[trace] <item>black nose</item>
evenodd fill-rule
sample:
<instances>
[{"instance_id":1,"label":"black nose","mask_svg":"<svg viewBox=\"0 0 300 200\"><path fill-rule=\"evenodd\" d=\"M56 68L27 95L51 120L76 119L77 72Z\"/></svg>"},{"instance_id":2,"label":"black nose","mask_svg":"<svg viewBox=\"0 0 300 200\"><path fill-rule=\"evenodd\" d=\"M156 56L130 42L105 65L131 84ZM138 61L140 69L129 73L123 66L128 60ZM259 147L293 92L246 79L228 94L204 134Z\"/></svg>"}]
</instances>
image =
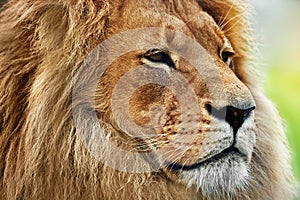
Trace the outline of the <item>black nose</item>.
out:
<instances>
[{"instance_id":1,"label":"black nose","mask_svg":"<svg viewBox=\"0 0 300 200\"><path fill-rule=\"evenodd\" d=\"M233 128L234 132L237 132L244 122L255 108L255 106L246 109L242 109L236 108L232 106L227 106L220 109L217 109L210 105L211 104L206 104L206 108L209 113L213 116L219 119L222 119L229 123L232 128Z\"/></svg>"}]
</instances>

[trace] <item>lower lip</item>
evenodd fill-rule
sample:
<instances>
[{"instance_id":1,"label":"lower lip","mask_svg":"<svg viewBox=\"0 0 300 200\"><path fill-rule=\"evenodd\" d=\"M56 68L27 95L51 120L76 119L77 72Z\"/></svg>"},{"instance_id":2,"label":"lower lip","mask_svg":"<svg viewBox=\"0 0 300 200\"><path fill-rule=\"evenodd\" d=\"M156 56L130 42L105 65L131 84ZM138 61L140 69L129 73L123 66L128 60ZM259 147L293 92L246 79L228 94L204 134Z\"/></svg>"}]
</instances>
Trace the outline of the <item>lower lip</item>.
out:
<instances>
[{"instance_id":1,"label":"lower lip","mask_svg":"<svg viewBox=\"0 0 300 200\"><path fill-rule=\"evenodd\" d=\"M173 171L177 171L181 170L186 171L192 170L198 168L200 167L198 166L204 165L208 163L211 163L215 161L230 155L237 155L241 156L242 155L239 150L233 147L231 147L212 157L208 159L192 165L184 165L173 163L167 163L167 168L172 170Z\"/></svg>"}]
</instances>

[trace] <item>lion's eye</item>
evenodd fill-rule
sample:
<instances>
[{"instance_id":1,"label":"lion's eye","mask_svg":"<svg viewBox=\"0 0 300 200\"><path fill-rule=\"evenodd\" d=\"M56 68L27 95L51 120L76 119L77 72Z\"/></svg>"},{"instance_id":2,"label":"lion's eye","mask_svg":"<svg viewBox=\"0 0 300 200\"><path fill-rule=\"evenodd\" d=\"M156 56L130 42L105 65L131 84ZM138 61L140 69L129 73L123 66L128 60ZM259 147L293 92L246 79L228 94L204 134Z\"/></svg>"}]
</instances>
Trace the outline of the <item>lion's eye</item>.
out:
<instances>
[{"instance_id":1,"label":"lion's eye","mask_svg":"<svg viewBox=\"0 0 300 200\"><path fill-rule=\"evenodd\" d=\"M224 63L225 63L229 66L231 66L231 65L233 58L234 54L235 54L233 50L231 48L229 49L226 48L224 49L220 52L220 56Z\"/></svg>"},{"instance_id":2,"label":"lion's eye","mask_svg":"<svg viewBox=\"0 0 300 200\"><path fill-rule=\"evenodd\" d=\"M172 59L168 53L162 50L156 49L154 49L147 52L144 57L150 61L152 62L165 64L172 68L175 68L175 65Z\"/></svg>"}]
</instances>

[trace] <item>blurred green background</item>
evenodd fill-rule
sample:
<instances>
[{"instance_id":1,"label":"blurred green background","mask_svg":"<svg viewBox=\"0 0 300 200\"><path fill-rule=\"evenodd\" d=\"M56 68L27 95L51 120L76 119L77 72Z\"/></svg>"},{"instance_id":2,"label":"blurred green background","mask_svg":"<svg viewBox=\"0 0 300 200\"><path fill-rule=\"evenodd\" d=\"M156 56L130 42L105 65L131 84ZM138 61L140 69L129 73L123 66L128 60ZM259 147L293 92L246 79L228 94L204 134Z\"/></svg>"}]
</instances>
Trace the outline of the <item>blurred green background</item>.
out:
<instances>
[{"instance_id":1,"label":"blurred green background","mask_svg":"<svg viewBox=\"0 0 300 200\"><path fill-rule=\"evenodd\" d=\"M251 4L253 5L255 17L253 20L253 27L257 41L261 44L259 47L258 61L262 63L259 67L259 70L264 69L265 75L265 90L268 96L276 105L282 117L285 121L288 140L291 147L293 158L292 162L295 174L300 183L300 0L250 0Z\"/></svg>"},{"instance_id":2,"label":"blurred green background","mask_svg":"<svg viewBox=\"0 0 300 200\"><path fill-rule=\"evenodd\" d=\"M293 68L286 70L281 67L279 63L274 63L272 69L269 71L266 83L265 84L267 95L275 102L280 113L283 118L284 118L286 125L288 139L292 149L293 157L293 166L296 176L300 182L300 122L299 118L300 114L300 77L300 70Z\"/></svg>"}]
</instances>

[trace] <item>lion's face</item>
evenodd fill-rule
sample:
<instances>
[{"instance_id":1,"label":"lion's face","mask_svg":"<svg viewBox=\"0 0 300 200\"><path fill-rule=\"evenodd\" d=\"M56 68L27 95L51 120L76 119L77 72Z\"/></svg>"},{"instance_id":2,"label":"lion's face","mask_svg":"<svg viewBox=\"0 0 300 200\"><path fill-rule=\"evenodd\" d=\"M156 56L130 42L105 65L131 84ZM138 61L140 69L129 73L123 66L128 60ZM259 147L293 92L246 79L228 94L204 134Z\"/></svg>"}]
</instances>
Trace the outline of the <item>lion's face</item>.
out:
<instances>
[{"instance_id":1,"label":"lion's face","mask_svg":"<svg viewBox=\"0 0 300 200\"><path fill-rule=\"evenodd\" d=\"M255 103L249 90L237 76L235 70L234 61L236 56L234 46L211 16L204 12L197 3L187 3L182 8L181 15L177 15L176 11L163 7L153 10L144 6L131 4L126 7L122 16L117 16L115 21L111 16L111 25L108 32L107 38L121 32L134 29L149 27L158 27L162 30L160 34L153 34L153 38L157 41L157 46L153 45L150 49L146 44L144 49L134 50L116 59L105 72L100 81L98 88L97 106L102 120L111 124L121 134L129 134L129 137L138 141L132 148L138 151L148 151L154 153L155 159L169 178L196 187L206 193L211 193L215 190L232 191L238 188L243 188L247 183L249 165L255 142L254 121L254 115ZM195 55L197 62L193 63L183 54L192 54L188 43L176 33L182 33L202 46L206 53L205 55ZM114 99L121 100L129 97L127 106L128 116L120 113L112 115ZM128 120L145 130L135 133L125 130ZM138 43L144 43L149 38L145 38ZM152 77L142 84L145 77ZM113 46L109 53L114 54ZM190 10L184 10L187 6Z\"/></svg>"}]
</instances>

